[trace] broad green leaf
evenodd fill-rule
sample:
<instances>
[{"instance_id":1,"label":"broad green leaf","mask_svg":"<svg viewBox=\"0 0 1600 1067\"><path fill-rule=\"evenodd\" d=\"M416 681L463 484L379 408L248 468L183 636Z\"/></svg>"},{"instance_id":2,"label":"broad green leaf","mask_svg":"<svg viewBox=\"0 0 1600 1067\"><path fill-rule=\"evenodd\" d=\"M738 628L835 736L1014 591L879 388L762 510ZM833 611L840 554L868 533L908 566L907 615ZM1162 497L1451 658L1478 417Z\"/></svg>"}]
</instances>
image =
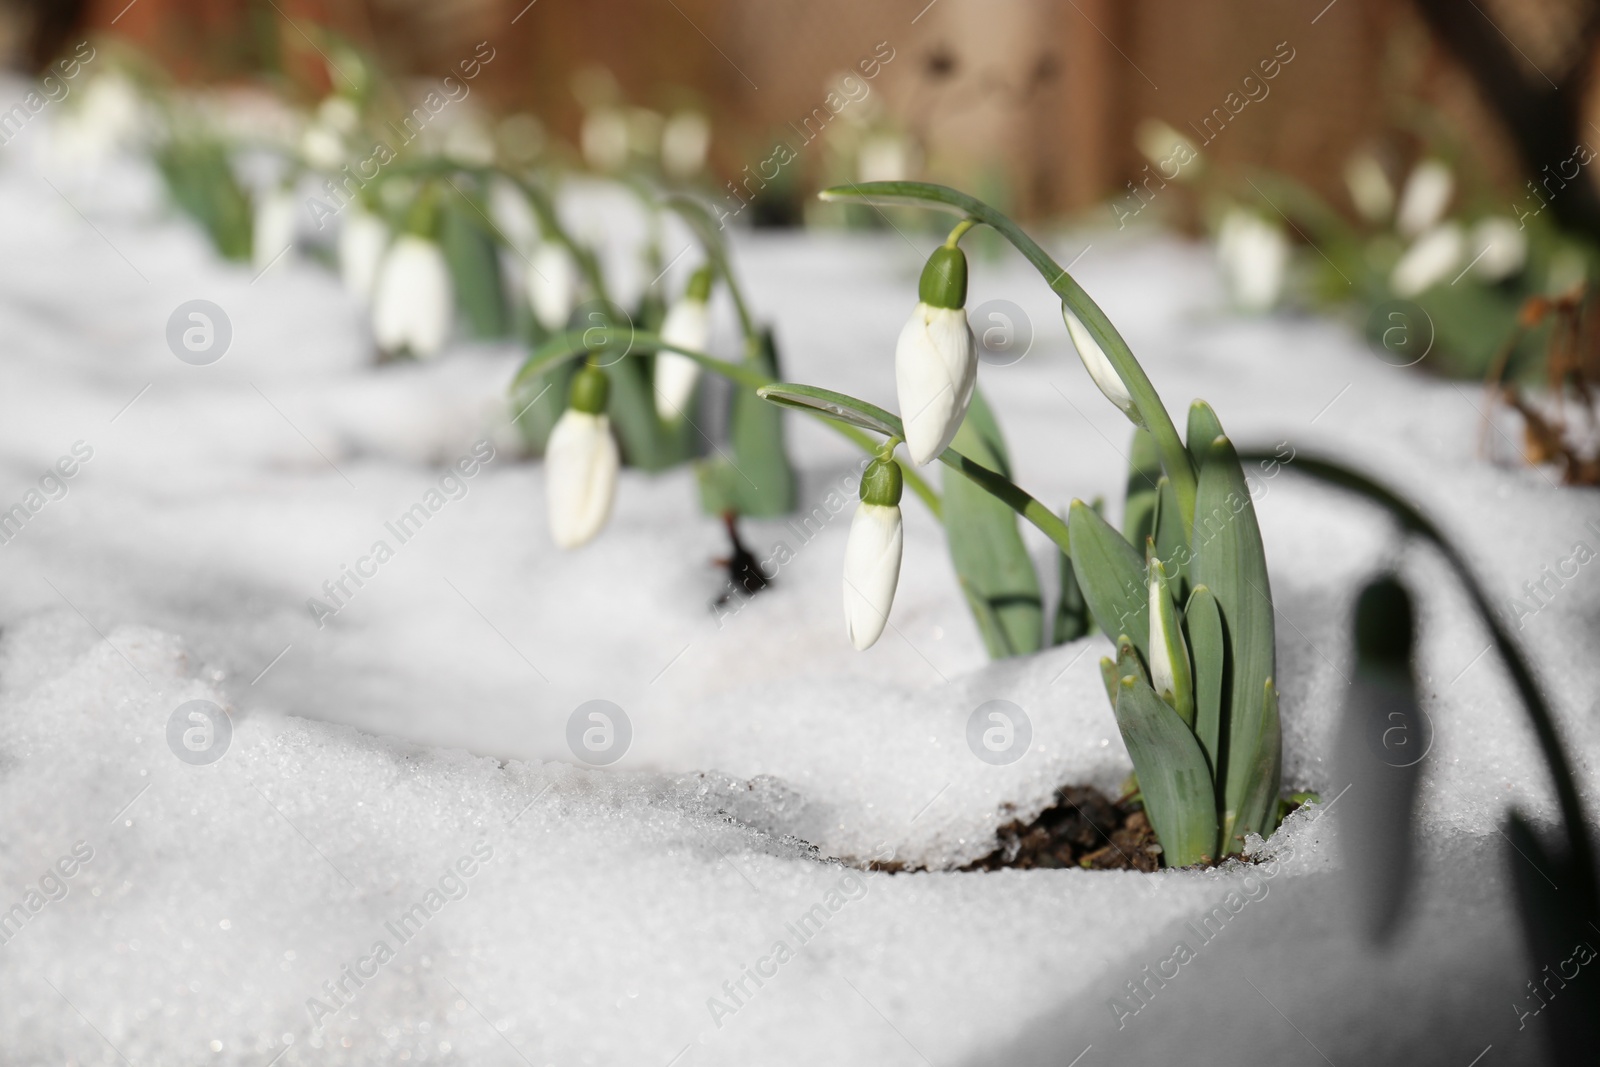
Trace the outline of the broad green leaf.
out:
<instances>
[{"instance_id":1,"label":"broad green leaf","mask_svg":"<svg viewBox=\"0 0 1600 1067\"><path fill-rule=\"evenodd\" d=\"M1242 746L1235 747L1235 731L1230 727L1227 774L1230 782L1239 781L1242 785L1236 802L1230 806L1225 796L1222 818L1231 824L1227 842L1229 852L1242 850L1247 833L1256 833L1264 837L1270 836L1277 826L1278 796L1281 786L1281 726L1278 695L1273 679L1268 678L1259 692L1257 722L1252 728L1251 739L1257 742L1253 752ZM1252 762L1242 767L1237 759L1246 751Z\"/></svg>"},{"instance_id":2,"label":"broad green leaf","mask_svg":"<svg viewBox=\"0 0 1600 1067\"><path fill-rule=\"evenodd\" d=\"M1052 644L1064 644L1086 635L1092 630L1092 618L1074 570L1070 555L1058 549L1056 553L1058 572L1058 598L1053 620Z\"/></svg>"},{"instance_id":3,"label":"broad green leaf","mask_svg":"<svg viewBox=\"0 0 1600 1067\"><path fill-rule=\"evenodd\" d=\"M1102 657L1099 662L1102 679L1107 693L1108 699L1114 710L1118 693L1118 684L1121 677L1117 662L1109 657Z\"/></svg>"},{"instance_id":4,"label":"broad green leaf","mask_svg":"<svg viewBox=\"0 0 1600 1067\"><path fill-rule=\"evenodd\" d=\"M733 484L733 503L738 514L762 517L782 515L795 509L796 475L787 455L782 410L764 401L751 389L735 385L732 389L728 442L737 471ZM765 329L746 363L768 378L777 378L780 372L778 353L772 330Z\"/></svg>"},{"instance_id":5,"label":"broad green leaf","mask_svg":"<svg viewBox=\"0 0 1600 1067\"><path fill-rule=\"evenodd\" d=\"M1162 562L1171 585L1175 601L1180 602L1186 597L1189 584L1188 575L1190 556L1188 541L1189 532L1182 521L1177 501L1169 481L1164 477L1159 481L1153 531L1156 555Z\"/></svg>"},{"instance_id":6,"label":"broad green leaf","mask_svg":"<svg viewBox=\"0 0 1600 1067\"><path fill-rule=\"evenodd\" d=\"M1126 482L1124 511L1122 529L1124 535L1131 544L1141 547L1154 532L1159 483L1162 477L1160 456L1153 437L1147 429L1137 426L1133 432L1129 453L1129 467Z\"/></svg>"},{"instance_id":7,"label":"broad green leaf","mask_svg":"<svg viewBox=\"0 0 1600 1067\"><path fill-rule=\"evenodd\" d=\"M1076 578L1098 626L1107 635L1128 635L1142 654L1147 651L1149 629L1148 604L1143 557L1123 537L1083 501L1074 501L1069 511L1070 551Z\"/></svg>"},{"instance_id":8,"label":"broad green leaf","mask_svg":"<svg viewBox=\"0 0 1600 1067\"><path fill-rule=\"evenodd\" d=\"M1146 814L1163 850L1163 859L1168 867L1182 867L1218 858L1218 824L1212 780L1207 760L1188 725L1144 683L1135 677L1121 679L1115 708L1118 725L1139 782Z\"/></svg>"},{"instance_id":9,"label":"broad green leaf","mask_svg":"<svg viewBox=\"0 0 1600 1067\"><path fill-rule=\"evenodd\" d=\"M1119 635L1117 642L1117 654L1116 667L1119 678L1137 678L1148 685L1149 677L1144 663L1128 635Z\"/></svg>"},{"instance_id":10,"label":"broad green leaf","mask_svg":"<svg viewBox=\"0 0 1600 1067\"><path fill-rule=\"evenodd\" d=\"M1195 523L1190 542L1194 553L1193 580L1210 588L1223 619L1229 647L1229 695L1224 756L1223 831L1226 851L1238 852L1247 833L1269 834L1279 785L1281 750L1275 696L1269 683L1275 674L1275 618L1263 548L1248 484L1234 448L1225 436L1214 439L1200 468Z\"/></svg>"},{"instance_id":11,"label":"broad green leaf","mask_svg":"<svg viewBox=\"0 0 1600 1067\"><path fill-rule=\"evenodd\" d=\"M1227 648L1222 621L1215 598L1208 587L1198 584L1191 593L1184 613L1193 669L1196 713L1195 732L1215 774L1220 768L1220 731L1226 698Z\"/></svg>"},{"instance_id":12,"label":"broad green leaf","mask_svg":"<svg viewBox=\"0 0 1600 1067\"><path fill-rule=\"evenodd\" d=\"M1186 446L1193 460L1197 474L1204 463L1213 441L1224 433L1219 420L1208 403L1197 399L1192 404L1189 411L1186 435Z\"/></svg>"},{"instance_id":13,"label":"broad green leaf","mask_svg":"<svg viewBox=\"0 0 1600 1067\"><path fill-rule=\"evenodd\" d=\"M1043 640L1042 594L1037 574L1021 537L1016 512L970 479L946 477L943 489L944 520L952 563L970 602L981 602L983 610L975 610L990 658L997 659L1039 651ZM1009 462L1000 429L980 390L975 390L966 416L951 445L978 464L1009 479Z\"/></svg>"},{"instance_id":14,"label":"broad green leaf","mask_svg":"<svg viewBox=\"0 0 1600 1067\"><path fill-rule=\"evenodd\" d=\"M440 243L450 270L456 301L473 335L479 338L497 338L505 335L509 326L497 244L478 206L463 193L445 198L441 206Z\"/></svg>"},{"instance_id":15,"label":"broad green leaf","mask_svg":"<svg viewBox=\"0 0 1600 1067\"><path fill-rule=\"evenodd\" d=\"M757 390L758 397L773 403L823 414L831 418L888 436L900 436L902 428L900 420L883 409L852 397L829 390L790 383L767 385Z\"/></svg>"}]
</instances>

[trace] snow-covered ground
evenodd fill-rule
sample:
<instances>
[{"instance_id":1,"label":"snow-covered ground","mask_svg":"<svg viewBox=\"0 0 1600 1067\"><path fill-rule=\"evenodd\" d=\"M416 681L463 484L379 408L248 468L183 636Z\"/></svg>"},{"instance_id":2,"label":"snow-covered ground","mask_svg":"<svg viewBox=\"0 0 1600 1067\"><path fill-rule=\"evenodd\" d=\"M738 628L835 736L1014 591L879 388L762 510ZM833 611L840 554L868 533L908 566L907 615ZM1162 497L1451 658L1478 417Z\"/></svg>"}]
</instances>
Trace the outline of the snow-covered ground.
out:
<instances>
[{"instance_id":1,"label":"snow-covered ground","mask_svg":"<svg viewBox=\"0 0 1600 1067\"><path fill-rule=\"evenodd\" d=\"M1349 666L1348 615L1360 577L1397 564L1422 596L1422 661L1436 741L1424 765L1425 889L1409 932L1387 957L1365 950L1341 901L1338 810L1311 806L1268 843L1269 866L1199 873L954 872L993 847L997 825L1036 814L1062 782L1115 786L1129 770L1098 676L1099 637L1000 666L987 664L928 514L909 501L904 573L889 635L866 655L848 648L838 599L845 522L824 503L857 460L840 438L795 415L789 426L812 530L781 521L748 524L753 550L793 549L773 588L736 610L719 609L721 528L699 512L692 473L625 474L611 527L587 549L556 552L543 522L543 474L506 433L504 388L520 355L509 346L457 345L435 364L374 368L362 312L324 268L291 255L262 273L217 262L195 230L161 212L153 177L130 163L93 177L51 171L23 138L0 153L0 509L45 500L0 547L0 909L24 905L0 946L0 1044L15 1063L816 1064L1354 1062L1531 1062L1524 984L1548 961L1524 960L1508 903L1501 817L1510 803L1550 819L1548 787L1504 676L1440 562L1360 503L1278 472L1258 500L1278 604L1287 786L1338 794L1326 757ZM1318 320L1227 318L1208 253L1166 238L1085 233L1051 242L1125 333L1175 414L1204 395L1238 442L1335 452L1398 485L1460 539L1509 618L1527 583L1600 538L1594 495L1479 458L1480 392L1384 365L1344 326ZM892 349L933 237L742 236L734 248L758 314L776 324L789 376L892 404ZM970 306L1014 300L1037 338L1025 359L980 374L1008 434L1019 481L1048 503L1121 494L1128 427L1081 372L1049 292L1018 260L975 261ZM1519 633L1543 673L1592 799L1600 581L1581 567ZM1002 768L975 759L964 738L971 711L992 698L1023 707L1034 731L1026 757ZM567 739L573 710L597 698L623 708L633 737L624 757L602 770L581 767ZM233 329L229 352L207 367L175 359L166 338L173 310L196 298L221 306ZM191 699L226 707L233 733L219 761L194 766L169 748L169 719ZM395 551L320 628L307 604L382 539ZM386 527L433 490L446 501L404 544ZM1146 980L1181 938L1195 951L1173 979ZM927 872L869 875L853 864L890 856ZM493 458L454 481L445 467L476 448ZM1231 899L1214 941L1186 933Z\"/></svg>"}]
</instances>

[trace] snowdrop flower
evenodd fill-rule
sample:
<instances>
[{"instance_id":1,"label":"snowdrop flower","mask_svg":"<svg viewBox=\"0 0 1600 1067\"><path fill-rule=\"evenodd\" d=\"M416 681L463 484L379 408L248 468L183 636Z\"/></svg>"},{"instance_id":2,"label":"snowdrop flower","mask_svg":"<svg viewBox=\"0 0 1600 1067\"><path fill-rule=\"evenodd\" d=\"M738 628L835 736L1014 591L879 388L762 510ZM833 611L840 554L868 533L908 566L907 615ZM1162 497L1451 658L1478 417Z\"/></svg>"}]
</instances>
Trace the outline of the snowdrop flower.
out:
<instances>
[{"instance_id":1,"label":"snowdrop flower","mask_svg":"<svg viewBox=\"0 0 1600 1067\"><path fill-rule=\"evenodd\" d=\"M668 118L663 128L661 138L661 155L663 168L670 177L682 179L691 177L700 172L705 164L711 136L711 126L708 118L698 111L681 111Z\"/></svg>"},{"instance_id":2,"label":"snowdrop flower","mask_svg":"<svg viewBox=\"0 0 1600 1067\"><path fill-rule=\"evenodd\" d=\"M336 171L346 162L347 148L343 137L338 130L319 120L311 123L306 127L301 137L300 150L302 156L311 168L321 171Z\"/></svg>"},{"instance_id":3,"label":"snowdrop flower","mask_svg":"<svg viewBox=\"0 0 1600 1067\"><path fill-rule=\"evenodd\" d=\"M926 264L919 283L919 301L898 338L895 356L897 393L907 449L914 464L921 466L940 455L950 444L965 417L976 381L975 340L964 309L967 287L967 260L960 248L945 245L935 251Z\"/></svg>"},{"instance_id":4,"label":"snowdrop flower","mask_svg":"<svg viewBox=\"0 0 1600 1067\"><path fill-rule=\"evenodd\" d=\"M357 105L348 97L338 94L333 94L324 98L318 106L317 120L342 136L349 136L355 133L359 125L360 115Z\"/></svg>"},{"instance_id":5,"label":"snowdrop flower","mask_svg":"<svg viewBox=\"0 0 1600 1067\"><path fill-rule=\"evenodd\" d=\"M371 299L381 263L389 242L388 228L382 219L356 204L349 209L339 231L337 249L341 277L348 291L365 301Z\"/></svg>"},{"instance_id":6,"label":"snowdrop flower","mask_svg":"<svg viewBox=\"0 0 1600 1067\"><path fill-rule=\"evenodd\" d=\"M1402 192L1397 215L1397 228L1404 237L1415 238L1435 226L1443 216L1454 190L1454 177L1446 165L1436 160L1427 160L1417 165L1408 177Z\"/></svg>"},{"instance_id":7,"label":"snowdrop flower","mask_svg":"<svg viewBox=\"0 0 1600 1067\"><path fill-rule=\"evenodd\" d=\"M560 243L546 240L537 243L530 254L527 283L530 305L536 319L545 330L553 332L565 328L575 306L579 282L577 268L568 249Z\"/></svg>"},{"instance_id":8,"label":"snowdrop flower","mask_svg":"<svg viewBox=\"0 0 1600 1067\"><path fill-rule=\"evenodd\" d=\"M124 148L140 140L148 131L147 112L139 90L128 77L117 71L111 71L92 78L83 90L75 108L70 108L53 129L50 147L53 161L63 166L99 166Z\"/></svg>"},{"instance_id":9,"label":"snowdrop flower","mask_svg":"<svg viewBox=\"0 0 1600 1067\"><path fill-rule=\"evenodd\" d=\"M1451 275L1462 259L1465 249L1465 236L1460 226L1454 223L1447 223L1431 230L1419 237L1401 257L1393 269L1390 279L1390 287L1396 295L1405 298L1414 297Z\"/></svg>"},{"instance_id":10,"label":"snowdrop flower","mask_svg":"<svg viewBox=\"0 0 1600 1067\"><path fill-rule=\"evenodd\" d=\"M708 303L713 279L710 267L702 267L692 276L684 297L669 308L661 328L661 338L668 343L697 352L705 352L709 342L711 323ZM699 374L699 365L693 359L675 352L663 351L657 356L654 373L654 399L657 412L664 419L680 418L690 399Z\"/></svg>"},{"instance_id":11,"label":"snowdrop flower","mask_svg":"<svg viewBox=\"0 0 1600 1067\"><path fill-rule=\"evenodd\" d=\"M629 147L628 125L626 116L618 109L611 107L599 107L585 114L580 130L580 149L585 160L594 170L609 171L620 169L627 160Z\"/></svg>"},{"instance_id":12,"label":"snowdrop flower","mask_svg":"<svg viewBox=\"0 0 1600 1067\"><path fill-rule=\"evenodd\" d=\"M383 259L376 282L373 300L373 327L378 346L387 353L404 351L419 359L431 358L438 353L446 341L453 311L453 292L448 267L442 251L436 242L412 232L397 238Z\"/></svg>"},{"instance_id":13,"label":"snowdrop flower","mask_svg":"<svg viewBox=\"0 0 1600 1067\"><path fill-rule=\"evenodd\" d=\"M899 502L902 491L902 474L894 459L878 458L868 465L861 479L860 503L852 521L845 552L843 584L844 609L848 636L856 650L866 650L876 642L885 628L897 586L903 551L903 528Z\"/></svg>"},{"instance_id":14,"label":"snowdrop flower","mask_svg":"<svg viewBox=\"0 0 1600 1067\"><path fill-rule=\"evenodd\" d=\"M518 255L527 256L538 241L540 233L537 220L524 190L514 180L498 175L491 181L488 192L488 204L489 214L494 226Z\"/></svg>"},{"instance_id":15,"label":"snowdrop flower","mask_svg":"<svg viewBox=\"0 0 1600 1067\"><path fill-rule=\"evenodd\" d=\"M1062 308L1065 323L1074 345L1091 378L1107 398L1137 425L1142 425L1130 393L1117 372L1093 336L1064 302Z\"/></svg>"},{"instance_id":16,"label":"snowdrop flower","mask_svg":"<svg viewBox=\"0 0 1600 1067\"><path fill-rule=\"evenodd\" d=\"M1217 252L1229 289L1240 308L1252 312L1266 311L1276 304L1281 293L1290 248L1281 230L1252 212L1234 209L1225 218L1220 229Z\"/></svg>"},{"instance_id":17,"label":"snowdrop flower","mask_svg":"<svg viewBox=\"0 0 1600 1067\"><path fill-rule=\"evenodd\" d=\"M1344 179L1352 201L1358 212L1370 222L1377 223L1386 219L1394 208L1395 196L1393 187L1381 164L1370 154L1363 153L1349 159L1344 170Z\"/></svg>"},{"instance_id":18,"label":"snowdrop flower","mask_svg":"<svg viewBox=\"0 0 1600 1067\"><path fill-rule=\"evenodd\" d=\"M1527 241L1525 231L1512 219L1505 216L1491 216L1482 219L1474 226L1471 235L1473 273L1482 280L1492 283L1514 275L1524 267L1527 255Z\"/></svg>"},{"instance_id":19,"label":"snowdrop flower","mask_svg":"<svg viewBox=\"0 0 1600 1067\"><path fill-rule=\"evenodd\" d=\"M554 425L546 447L547 493L550 528L556 546L566 549L579 547L595 537L608 519L614 497L620 461L618 447L612 435L606 409L610 382L601 368L586 366L573 379L568 408Z\"/></svg>"},{"instance_id":20,"label":"snowdrop flower","mask_svg":"<svg viewBox=\"0 0 1600 1067\"><path fill-rule=\"evenodd\" d=\"M252 255L254 267L259 273L272 263L292 244L295 234L294 197L289 189L278 189L264 195L256 204L253 222Z\"/></svg>"},{"instance_id":21,"label":"snowdrop flower","mask_svg":"<svg viewBox=\"0 0 1600 1067\"><path fill-rule=\"evenodd\" d=\"M858 181L865 182L907 180L912 168L912 152L910 144L904 137L891 134L880 134L869 138L860 147L858 161Z\"/></svg>"},{"instance_id":22,"label":"snowdrop flower","mask_svg":"<svg viewBox=\"0 0 1600 1067\"><path fill-rule=\"evenodd\" d=\"M1188 181L1197 173L1196 169L1183 169L1190 163L1200 158L1200 153L1191 140L1170 125L1158 119L1145 119L1136 126L1134 133L1136 146L1149 162L1157 168L1163 178ZM1176 172L1169 174L1168 169L1176 166Z\"/></svg>"}]
</instances>

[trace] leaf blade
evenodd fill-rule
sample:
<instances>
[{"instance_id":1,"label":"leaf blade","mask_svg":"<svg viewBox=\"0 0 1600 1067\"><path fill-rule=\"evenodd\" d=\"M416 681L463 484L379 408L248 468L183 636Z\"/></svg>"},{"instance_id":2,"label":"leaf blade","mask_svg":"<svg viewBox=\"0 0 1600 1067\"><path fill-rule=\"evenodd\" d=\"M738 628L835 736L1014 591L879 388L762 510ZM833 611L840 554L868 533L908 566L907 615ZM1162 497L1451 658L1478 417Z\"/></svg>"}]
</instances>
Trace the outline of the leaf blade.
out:
<instances>
[{"instance_id":1,"label":"leaf blade","mask_svg":"<svg viewBox=\"0 0 1600 1067\"><path fill-rule=\"evenodd\" d=\"M1209 765L1194 735L1171 708L1140 678L1122 678L1115 709L1118 726L1135 769L1148 819L1162 847L1165 864L1177 868L1217 858L1218 823Z\"/></svg>"},{"instance_id":2,"label":"leaf blade","mask_svg":"<svg viewBox=\"0 0 1600 1067\"><path fill-rule=\"evenodd\" d=\"M944 522L951 561L971 604L980 601L983 609L973 608L990 657L996 659L1039 651L1043 641L1043 606L1041 584L1022 538L1016 513L1007 505L967 478L948 478L944 486ZM1008 474L1009 462L1000 428L980 391L975 390L965 419L951 445L973 461L1004 476Z\"/></svg>"}]
</instances>

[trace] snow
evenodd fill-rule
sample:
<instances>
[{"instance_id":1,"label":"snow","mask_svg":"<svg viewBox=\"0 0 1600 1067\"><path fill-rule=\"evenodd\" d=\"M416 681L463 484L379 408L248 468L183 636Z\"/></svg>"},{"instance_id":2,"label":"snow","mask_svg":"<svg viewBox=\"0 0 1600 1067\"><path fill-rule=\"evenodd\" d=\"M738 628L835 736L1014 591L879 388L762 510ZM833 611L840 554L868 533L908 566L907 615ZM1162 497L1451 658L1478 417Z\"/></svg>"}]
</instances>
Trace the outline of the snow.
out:
<instances>
[{"instance_id":1,"label":"snow","mask_svg":"<svg viewBox=\"0 0 1600 1067\"><path fill-rule=\"evenodd\" d=\"M993 847L998 825L1037 814L1062 782L1116 786L1129 770L1098 676L1099 639L988 665L948 568L939 531L908 493L905 560L890 633L868 654L850 650L837 598L847 513L829 507L859 461L839 437L796 416L789 425L809 531L796 520L747 523L758 556L782 540L794 552L771 591L719 610L721 529L699 511L691 472L624 473L613 522L591 547L558 554L544 525L542 469L519 456L503 391L520 355L511 346L457 344L434 364L375 367L362 313L325 268L293 254L262 273L217 262L138 165L50 178L30 129L0 155L5 390L0 393L0 508L21 500L80 442L93 452L0 552L1 903L48 900L0 946L0 1044L17 1063L746 1063L1165 1062L1200 1039L1245 1042L1260 1062L1469 1061L1492 1043L1495 1063L1533 1061L1536 1040L1509 1011L1544 961L1525 961L1509 911L1501 820L1512 803L1548 822L1555 810L1528 731L1483 635L1439 560L1356 501L1281 473L1256 472L1280 626L1287 787L1339 792L1326 759L1350 661L1345 626L1361 578L1396 565L1420 594L1426 707L1437 729L1422 788L1424 895L1403 942L1385 958L1364 949L1341 905L1338 807L1311 806L1271 840L1277 864L1199 873L955 872ZM1478 455L1480 392L1384 365L1341 322L1218 316L1222 290L1208 252L1161 236L1079 232L1051 243L1124 332L1175 413L1205 395L1237 441L1335 453L1394 483L1457 534L1509 620L1527 583L1600 535L1592 496ZM892 350L930 234L741 236L734 245L754 309L777 325L788 375L893 406ZM1007 432L1019 481L1051 505L1121 493L1128 425L1081 372L1051 296L1020 261L975 259L970 302L1015 301L1035 332L1026 358L979 374ZM1522 623L1591 802L1599 675L1587 669L1600 606L1595 577L1583 568ZM1121 1028L1108 1004L1232 891L1247 903ZM967 749L967 720L989 700L1010 700L1028 715L1033 741L1020 762L992 766ZM167 349L168 316L194 298L223 307L234 336L223 359L193 367ZM607 769L586 768L567 741L573 710L596 698L624 709L632 745ZM193 765L168 750L169 718L194 699L227 709L233 733L220 760ZM320 629L306 603L384 537L398 549ZM626 247L616 193L575 189L566 208ZM434 488L449 501L403 545L385 527ZM433 888L440 905L404 943L387 928ZM802 939L790 927L820 902L823 928ZM922 872L892 875L859 869L888 857ZM446 467L471 454L493 457L458 479ZM1027 531L1047 579L1050 546ZM93 858L55 867L81 841ZM745 968L777 968L758 988ZM732 352L725 305L718 344Z\"/></svg>"}]
</instances>

